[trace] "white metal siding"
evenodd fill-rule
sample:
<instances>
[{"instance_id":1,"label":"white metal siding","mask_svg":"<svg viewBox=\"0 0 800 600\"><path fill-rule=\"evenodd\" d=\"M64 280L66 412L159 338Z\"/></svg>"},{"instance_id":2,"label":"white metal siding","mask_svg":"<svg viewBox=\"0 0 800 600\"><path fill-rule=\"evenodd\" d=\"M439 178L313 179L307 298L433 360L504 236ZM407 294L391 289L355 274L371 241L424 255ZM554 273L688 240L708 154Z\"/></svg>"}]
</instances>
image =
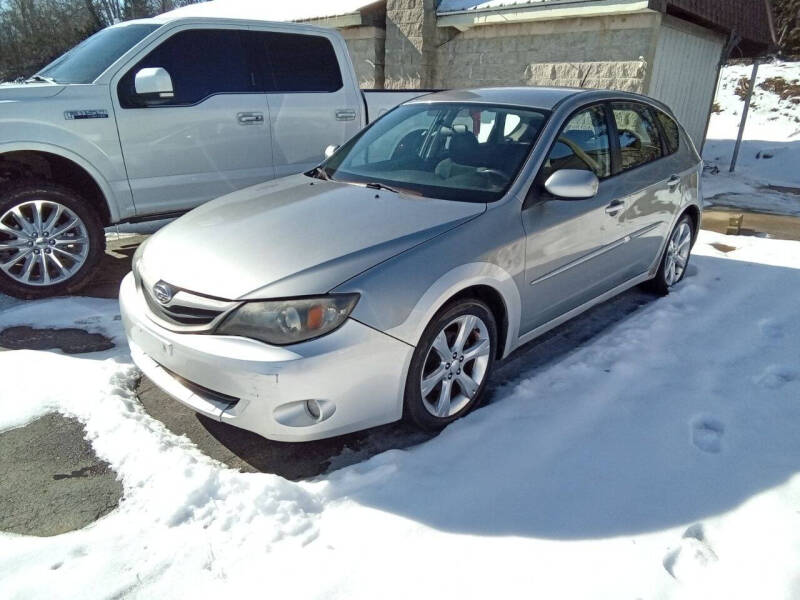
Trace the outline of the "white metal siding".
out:
<instances>
[{"instance_id":1,"label":"white metal siding","mask_svg":"<svg viewBox=\"0 0 800 600\"><path fill-rule=\"evenodd\" d=\"M698 31L692 26L683 27L671 20L662 24L659 34L652 77L648 95L664 102L671 107L699 149L703 143L710 107L716 87L718 72L718 67L725 41L724 37L708 31Z\"/></svg>"}]
</instances>

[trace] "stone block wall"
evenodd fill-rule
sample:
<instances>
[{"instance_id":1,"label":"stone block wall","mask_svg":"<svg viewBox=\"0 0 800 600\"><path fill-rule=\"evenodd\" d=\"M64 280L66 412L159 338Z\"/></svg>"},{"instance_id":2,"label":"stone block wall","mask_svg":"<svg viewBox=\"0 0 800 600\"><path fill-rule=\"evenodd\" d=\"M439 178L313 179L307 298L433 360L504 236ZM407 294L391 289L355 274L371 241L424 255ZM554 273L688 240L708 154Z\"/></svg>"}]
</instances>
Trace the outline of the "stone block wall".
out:
<instances>
[{"instance_id":1,"label":"stone block wall","mask_svg":"<svg viewBox=\"0 0 800 600\"><path fill-rule=\"evenodd\" d=\"M385 70L385 47L386 31L382 28L371 26L364 26L360 27L350 27L339 30L345 40L356 71L359 87L368 89L380 89L384 88Z\"/></svg>"},{"instance_id":2,"label":"stone block wall","mask_svg":"<svg viewBox=\"0 0 800 600\"><path fill-rule=\"evenodd\" d=\"M437 60L437 47L446 33L436 26L435 0L387 0L386 7L385 85L386 89L405 88L430 88L433 84L435 67Z\"/></svg>"},{"instance_id":3,"label":"stone block wall","mask_svg":"<svg viewBox=\"0 0 800 600\"><path fill-rule=\"evenodd\" d=\"M631 15L625 16L567 19L552 21L480 26L458 33L437 48L432 87L449 88L484 86L530 85L610 88L644 93L648 86L649 66L653 61L661 15Z\"/></svg>"}]
</instances>

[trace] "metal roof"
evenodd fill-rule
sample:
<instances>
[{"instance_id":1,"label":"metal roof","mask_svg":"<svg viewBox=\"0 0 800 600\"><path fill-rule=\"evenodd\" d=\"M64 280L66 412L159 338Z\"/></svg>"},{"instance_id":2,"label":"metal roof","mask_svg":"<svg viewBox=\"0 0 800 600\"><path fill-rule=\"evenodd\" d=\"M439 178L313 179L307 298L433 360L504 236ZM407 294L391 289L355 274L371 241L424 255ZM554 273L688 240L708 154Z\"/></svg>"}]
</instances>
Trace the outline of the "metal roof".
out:
<instances>
[{"instance_id":1,"label":"metal roof","mask_svg":"<svg viewBox=\"0 0 800 600\"><path fill-rule=\"evenodd\" d=\"M439 14L450 12L470 10L479 10L514 7L522 7L532 5L565 3L565 0L441 0L437 10ZM583 0L586 1L594 1L592 0Z\"/></svg>"}]
</instances>

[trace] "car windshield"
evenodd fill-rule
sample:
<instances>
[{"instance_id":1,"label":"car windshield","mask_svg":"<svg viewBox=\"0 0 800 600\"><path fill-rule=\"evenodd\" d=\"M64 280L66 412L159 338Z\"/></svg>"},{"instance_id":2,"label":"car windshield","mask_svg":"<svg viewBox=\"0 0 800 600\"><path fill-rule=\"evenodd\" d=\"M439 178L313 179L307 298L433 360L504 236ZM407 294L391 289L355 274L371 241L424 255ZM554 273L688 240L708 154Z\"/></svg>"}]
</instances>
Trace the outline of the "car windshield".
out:
<instances>
[{"instance_id":1,"label":"car windshield","mask_svg":"<svg viewBox=\"0 0 800 600\"><path fill-rule=\"evenodd\" d=\"M159 24L144 24L140 23L107 28L101 30L54 61L36 74L41 77L50 79L58 83L69 83L86 84L91 83L116 60L150 33L159 28Z\"/></svg>"},{"instance_id":2,"label":"car windshield","mask_svg":"<svg viewBox=\"0 0 800 600\"><path fill-rule=\"evenodd\" d=\"M330 158L321 168L322 175L335 181L382 186L427 197L474 202L490 202L501 198L510 186L531 150L548 116L546 111L494 105L458 103L416 103L401 106L387 114L350 141Z\"/></svg>"}]
</instances>

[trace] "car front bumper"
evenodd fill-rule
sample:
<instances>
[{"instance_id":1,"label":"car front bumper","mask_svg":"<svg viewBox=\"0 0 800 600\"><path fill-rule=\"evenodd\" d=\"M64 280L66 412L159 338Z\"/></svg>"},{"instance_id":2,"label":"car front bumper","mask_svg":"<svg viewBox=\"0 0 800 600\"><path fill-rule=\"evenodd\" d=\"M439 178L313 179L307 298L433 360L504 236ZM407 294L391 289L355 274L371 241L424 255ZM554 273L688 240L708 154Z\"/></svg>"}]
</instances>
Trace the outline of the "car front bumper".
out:
<instances>
[{"instance_id":1,"label":"car front bumper","mask_svg":"<svg viewBox=\"0 0 800 600\"><path fill-rule=\"evenodd\" d=\"M318 339L287 347L272 346L246 338L205 334L177 333L159 326L148 317L146 304L130 273L121 283L120 302L122 319L134 362L153 383L173 398L207 417L252 431L271 440L297 442L326 438L392 422L401 418L406 374L414 347L351 319L334 332Z\"/></svg>"}]
</instances>

